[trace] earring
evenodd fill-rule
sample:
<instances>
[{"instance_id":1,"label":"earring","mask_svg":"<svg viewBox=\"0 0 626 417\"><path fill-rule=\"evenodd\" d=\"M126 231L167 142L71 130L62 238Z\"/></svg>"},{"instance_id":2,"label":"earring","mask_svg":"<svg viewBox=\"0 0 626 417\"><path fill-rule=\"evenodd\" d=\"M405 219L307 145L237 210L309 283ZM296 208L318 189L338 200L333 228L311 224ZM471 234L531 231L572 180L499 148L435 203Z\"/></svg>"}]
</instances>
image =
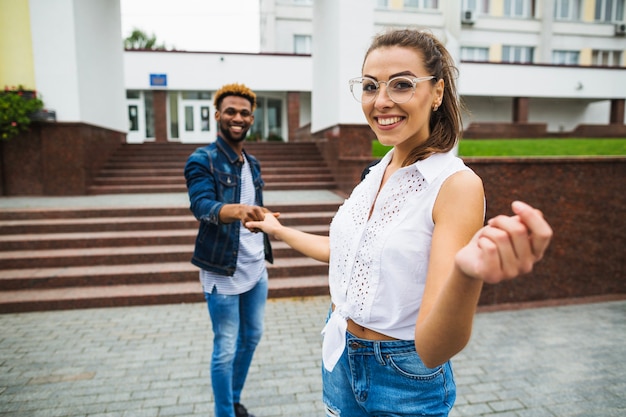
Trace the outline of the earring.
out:
<instances>
[{"instance_id":1,"label":"earring","mask_svg":"<svg viewBox=\"0 0 626 417\"><path fill-rule=\"evenodd\" d=\"M434 106L433 104L433 108L432 108L435 113L437 111L439 106L435 104Z\"/></svg>"}]
</instances>

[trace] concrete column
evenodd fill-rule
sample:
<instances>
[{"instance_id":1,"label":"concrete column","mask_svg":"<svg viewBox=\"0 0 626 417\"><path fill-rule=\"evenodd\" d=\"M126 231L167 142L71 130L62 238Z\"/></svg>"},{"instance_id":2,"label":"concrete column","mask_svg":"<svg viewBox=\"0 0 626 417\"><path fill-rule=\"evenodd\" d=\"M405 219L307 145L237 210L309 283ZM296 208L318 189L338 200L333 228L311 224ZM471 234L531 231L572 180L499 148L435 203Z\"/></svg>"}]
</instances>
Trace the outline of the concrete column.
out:
<instances>
[{"instance_id":1,"label":"concrete column","mask_svg":"<svg viewBox=\"0 0 626 417\"><path fill-rule=\"evenodd\" d=\"M554 0L543 0L541 13L538 17L541 21L541 30L538 54L535 58L535 63L550 64L552 63L552 57L553 29L555 5Z\"/></svg>"},{"instance_id":2,"label":"concrete column","mask_svg":"<svg viewBox=\"0 0 626 417\"><path fill-rule=\"evenodd\" d=\"M350 78L360 76L363 58L374 34L374 18L375 0L315 0L313 8L313 80L311 133L314 133L341 124L365 123L360 106L351 95L348 84Z\"/></svg>"},{"instance_id":3,"label":"concrete column","mask_svg":"<svg viewBox=\"0 0 626 417\"><path fill-rule=\"evenodd\" d=\"M36 87L41 94L46 108L56 111L57 122L80 122L119 131L126 132L128 128L125 101L124 68L121 32L121 18L119 1L107 0L92 0L88 1L74 0L29 0L29 5Z\"/></svg>"}]
</instances>

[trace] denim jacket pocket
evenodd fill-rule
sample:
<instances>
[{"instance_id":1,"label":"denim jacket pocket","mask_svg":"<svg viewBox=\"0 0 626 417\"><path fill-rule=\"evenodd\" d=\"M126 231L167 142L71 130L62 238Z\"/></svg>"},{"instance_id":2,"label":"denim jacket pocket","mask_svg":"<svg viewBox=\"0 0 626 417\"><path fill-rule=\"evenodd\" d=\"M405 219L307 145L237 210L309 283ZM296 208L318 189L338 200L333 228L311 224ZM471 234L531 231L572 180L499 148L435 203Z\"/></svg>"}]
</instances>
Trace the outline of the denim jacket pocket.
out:
<instances>
[{"instance_id":1,"label":"denim jacket pocket","mask_svg":"<svg viewBox=\"0 0 626 417\"><path fill-rule=\"evenodd\" d=\"M217 173L218 179L223 186L232 187L236 186L238 182L238 180L237 175L225 172L219 172Z\"/></svg>"}]
</instances>

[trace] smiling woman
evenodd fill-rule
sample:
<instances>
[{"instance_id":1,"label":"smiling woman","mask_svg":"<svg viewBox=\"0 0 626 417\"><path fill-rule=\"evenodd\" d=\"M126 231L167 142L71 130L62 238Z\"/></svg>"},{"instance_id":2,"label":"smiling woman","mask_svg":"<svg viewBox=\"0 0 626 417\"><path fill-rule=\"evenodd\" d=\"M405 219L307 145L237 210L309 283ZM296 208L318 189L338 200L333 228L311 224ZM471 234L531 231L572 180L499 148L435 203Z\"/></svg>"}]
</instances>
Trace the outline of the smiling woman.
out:
<instances>
[{"instance_id":1,"label":"smiling woman","mask_svg":"<svg viewBox=\"0 0 626 417\"><path fill-rule=\"evenodd\" d=\"M122 38L128 37L134 29L139 29L149 35L155 35L160 42L164 42L167 49L194 51L233 52L259 52L259 2L255 0L230 0L226 2L210 2L199 0L181 0L174 2L166 0L120 0L122 27Z\"/></svg>"}]
</instances>

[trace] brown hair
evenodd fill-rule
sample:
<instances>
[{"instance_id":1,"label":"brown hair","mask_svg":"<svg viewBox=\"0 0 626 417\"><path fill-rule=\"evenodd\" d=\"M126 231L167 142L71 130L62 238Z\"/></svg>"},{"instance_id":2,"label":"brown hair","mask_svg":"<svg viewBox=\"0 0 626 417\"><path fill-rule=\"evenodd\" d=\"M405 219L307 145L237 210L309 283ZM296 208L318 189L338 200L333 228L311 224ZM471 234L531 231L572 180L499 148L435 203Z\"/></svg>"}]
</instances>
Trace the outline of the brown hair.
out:
<instances>
[{"instance_id":1,"label":"brown hair","mask_svg":"<svg viewBox=\"0 0 626 417\"><path fill-rule=\"evenodd\" d=\"M441 42L429 32L407 29L387 31L376 36L365 55L364 64L370 52L379 48L397 46L416 50L423 58L423 63L429 75L436 76L432 81L433 85L441 78L444 82L443 100L439 109L431 112L429 124L430 135L428 139L410 152L403 164L405 166L426 158L434 153L441 153L450 151L460 138L462 129L461 109L462 105L457 95L456 80L458 72L449 53Z\"/></svg>"},{"instance_id":2,"label":"brown hair","mask_svg":"<svg viewBox=\"0 0 626 417\"><path fill-rule=\"evenodd\" d=\"M252 111L254 111L256 107L256 94L244 84L232 83L234 84L227 84L221 87L215 94L214 99L214 103L216 110L220 110L221 103L225 97L232 96L236 96L241 97L247 99L251 103Z\"/></svg>"}]
</instances>

